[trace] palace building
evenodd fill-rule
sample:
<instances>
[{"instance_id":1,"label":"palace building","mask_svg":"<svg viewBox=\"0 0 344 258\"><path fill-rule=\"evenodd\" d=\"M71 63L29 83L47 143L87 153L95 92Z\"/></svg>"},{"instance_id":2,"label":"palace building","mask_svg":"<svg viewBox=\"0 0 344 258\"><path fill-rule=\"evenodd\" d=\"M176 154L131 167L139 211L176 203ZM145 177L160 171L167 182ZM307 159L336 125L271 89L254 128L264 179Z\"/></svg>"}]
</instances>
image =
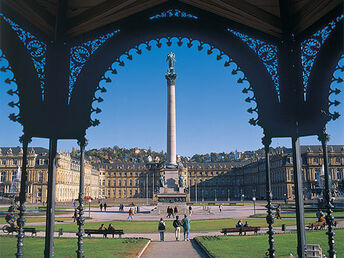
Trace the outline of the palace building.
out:
<instances>
[{"instance_id":1,"label":"palace building","mask_svg":"<svg viewBox=\"0 0 344 258\"><path fill-rule=\"evenodd\" d=\"M254 161L250 160L227 162L219 162L191 163L179 164L180 170L185 182L185 189L192 201L223 201L237 199L265 198L265 164L264 159ZM126 199L131 198L154 198L160 187L159 179L164 169L162 163L129 163L95 164L91 165L89 161L85 162L85 195L94 198ZM69 153L59 152L57 156L56 185L56 202L63 202L72 201L78 198L80 166L79 160L71 157ZM48 149L35 147L28 150L28 193L27 197L29 202L46 202L47 191ZM324 186L324 175L322 151L321 146L302 146L304 199L315 199L321 192ZM274 199L294 199L293 168L293 161L291 153L287 152L271 156L271 169L272 191ZM22 147L0 147L0 196L5 196L10 192L12 183L15 179L22 164ZM331 174L331 185L335 196L344 196L343 192L338 187L343 180L344 164L344 145L329 145L329 166Z\"/></svg>"},{"instance_id":2,"label":"palace building","mask_svg":"<svg viewBox=\"0 0 344 258\"><path fill-rule=\"evenodd\" d=\"M27 195L28 201L33 203L40 202L47 202L48 164L48 149L37 147L29 148L28 155L28 163L27 167L28 177L28 186ZM78 160L71 158L69 153L60 152L57 156L56 183L56 201L59 202L71 201L78 198L79 188L79 178L80 164ZM22 167L22 155L23 151L21 147L0 147L0 196L6 196L10 191L11 186L17 175L18 167ZM98 198L99 194L99 172L86 161L85 168L85 195Z\"/></svg>"}]
</instances>

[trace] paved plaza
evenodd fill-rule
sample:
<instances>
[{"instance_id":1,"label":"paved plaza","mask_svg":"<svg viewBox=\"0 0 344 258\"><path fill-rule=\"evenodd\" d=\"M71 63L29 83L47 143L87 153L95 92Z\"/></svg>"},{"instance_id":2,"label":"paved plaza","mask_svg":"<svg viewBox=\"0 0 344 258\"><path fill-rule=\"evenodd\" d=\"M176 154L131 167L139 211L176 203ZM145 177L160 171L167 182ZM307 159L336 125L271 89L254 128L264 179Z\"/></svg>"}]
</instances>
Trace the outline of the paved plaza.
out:
<instances>
[{"instance_id":1,"label":"paved plaza","mask_svg":"<svg viewBox=\"0 0 344 258\"><path fill-rule=\"evenodd\" d=\"M222 235L219 228L219 231L197 232L190 232L190 237L191 241L183 241L183 232L181 232L181 241L176 241L174 233L170 232L165 232L165 241L160 243L160 237L158 232L150 233L126 233L125 231L124 237L129 238L136 238L140 237L150 239L150 243L141 257L207 257L206 255L195 241L194 238L200 236L213 236ZM197 206L193 206L193 213L191 217L191 229L192 227L192 220L222 219L226 218L245 219L254 214L253 205L235 206L223 206L222 212L219 211L218 206L209 206L199 205ZM89 208L85 206L85 216L91 215L92 219L87 222L103 222L115 220L127 220L129 207L125 207L123 211L119 211L119 207L113 207L109 206L106 211L102 211L97 207L91 207L89 215ZM140 212L134 215L134 221L154 221L158 222L161 216L168 220L174 220L174 218L166 218L166 213L159 215L149 213L154 209L154 206L140 206ZM265 214L266 212L264 205L258 204L256 207L256 214ZM77 238L76 233L64 232L62 237ZM296 232L296 226L288 226L286 232ZM43 222L37 223L26 223L26 226L45 225ZM276 233L282 233L281 227L275 227L274 229ZM39 231L36 236L45 237L45 232ZM344 223L342 220L337 227L344 228ZM70 212L71 217L73 213L73 208L69 208L67 212ZM265 227L259 232L263 233L269 230ZM71 222L57 222L54 224L65 224ZM65 214L55 216L58 217L69 217ZM58 238L58 232L56 232L54 237ZM231 233L228 235L238 235L238 233ZM93 237L102 238L100 234ZM235 225L228 225L228 227L232 227ZM249 232L246 234L253 234L253 232ZM259 219L265 220L265 218L256 218ZM0 234L3 235L6 233L1 232Z\"/></svg>"}]
</instances>

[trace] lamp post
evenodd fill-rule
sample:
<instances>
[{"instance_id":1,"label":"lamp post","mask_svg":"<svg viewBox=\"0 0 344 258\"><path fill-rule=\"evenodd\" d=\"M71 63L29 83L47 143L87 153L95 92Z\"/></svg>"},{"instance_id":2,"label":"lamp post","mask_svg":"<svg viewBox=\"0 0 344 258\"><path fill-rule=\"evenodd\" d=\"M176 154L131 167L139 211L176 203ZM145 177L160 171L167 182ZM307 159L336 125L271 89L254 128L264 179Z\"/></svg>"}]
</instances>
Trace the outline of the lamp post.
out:
<instances>
[{"instance_id":1,"label":"lamp post","mask_svg":"<svg viewBox=\"0 0 344 258\"><path fill-rule=\"evenodd\" d=\"M252 200L253 200L254 208L254 215L256 215L256 208L255 207L256 197L253 197Z\"/></svg>"},{"instance_id":2,"label":"lamp post","mask_svg":"<svg viewBox=\"0 0 344 258\"><path fill-rule=\"evenodd\" d=\"M91 217L90 214L90 208L91 202L91 198L89 198L89 219Z\"/></svg>"},{"instance_id":3,"label":"lamp post","mask_svg":"<svg viewBox=\"0 0 344 258\"><path fill-rule=\"evenodd\" d=\"M148 187L149 189L148 184L148 172L146 175L146 202L148 205Z\"/></svg>"}]
</instances>

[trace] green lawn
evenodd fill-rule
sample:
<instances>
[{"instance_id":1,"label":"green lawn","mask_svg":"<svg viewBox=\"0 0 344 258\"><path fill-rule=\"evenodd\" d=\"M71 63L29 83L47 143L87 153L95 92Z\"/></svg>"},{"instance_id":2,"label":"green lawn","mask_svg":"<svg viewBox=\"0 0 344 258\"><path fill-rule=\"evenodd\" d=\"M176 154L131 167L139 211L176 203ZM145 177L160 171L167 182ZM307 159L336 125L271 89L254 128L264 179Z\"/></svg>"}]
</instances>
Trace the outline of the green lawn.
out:
<instances>
[{"instance_id":1,"label":"green lawn","mask_svg":"<svg viewBox=\"0 0 344 258\"><path fill-rule=\"evenodd\" d=\"M291 218L295 218L296 217L296 213L283 213L282 211L281 217ZM304 215L305 218L316 218L316 216L315 212L305 212ZM344 212L333 212L332 215L336 218L344 218ZM255 214L257 215L252 215L249 217L256 218L265 218L266 216L266 214ZM324 212L325 214L326 216L326 212Z\"/></svg>"},{"instance_id":2,"label":"green lawn","mask_svg":"<svg viewBox=\"0 0 344 258\"><path fill-rule=\"evenodd\" d=\"M111 221L107 222L104 222L106 228L110 222L114 227L118 229L123 229L125 233L134 232L140 232L144 233L153 232L157 232L158 221ZM234 227L238 220L236 219L226 219L204 220L191 220L191 232L219 231L225 227ZM77 232L77 224L60 224L55 226L55 231L59 231L57 230L62 227L65 232ZM286 224L286 226L291 226L296 225L296 219L283 219L281 220L277 220L273 225L280 228L282 224ZM247 219L249 225L254 226L267 227L267 222L263 219ZM85 228L92 229L99 229L101 222L86 222ZM172 220L166 221L167 232L174 232L174 229L172 225ZM40 231L44 231L46 226L41 225L39 226L35 226L36 229ZM305 221L306 224L314 222L314 219L310 219Z\"/></svg>"},{"instance_id":3,"label":"green lawn","mask_svg":"<svg viewBox=\"0 0 344 258\"><path fill-rule=\"evenodd\" d=\"M84 240L84 248L86 257L135 257L148 241L148 239L117 239L88 238ZM77 239L67 238L54 238L55 257L76 257ZM26 237L24 240L24 257L43 257L44 251L44 238L36 237ZM4 258L7 257L14 257L16 252L16 247L17 241L16 237L2 237L0 239L0 257Z\"/></svg>"},{"instance_id":4,"label":"green lawn","mask_svg":"<svg viewBox=\"0 0 344 258\"><path fill-rule=\"evenodd\" d=\"M228 236L198 237L197 239L206 247L210 254L216 257L233 257L237 258L244 257L265 257L264 255L268 248L268 239L267 235L259 235L257 236ZM290 252L295 256L297 253L296 249L297 243L297 237L296 233L288 233L286 234L276 234L274 238L275 242L276 256L278 257L285 256L289 257ZM320 244L324 254L327 254L328 246L326 231L306 231L306 240L308 244ZM337 229L335 238L336 242L337 257L344 257L344 229Z\"/></svg>"}]
</instances>

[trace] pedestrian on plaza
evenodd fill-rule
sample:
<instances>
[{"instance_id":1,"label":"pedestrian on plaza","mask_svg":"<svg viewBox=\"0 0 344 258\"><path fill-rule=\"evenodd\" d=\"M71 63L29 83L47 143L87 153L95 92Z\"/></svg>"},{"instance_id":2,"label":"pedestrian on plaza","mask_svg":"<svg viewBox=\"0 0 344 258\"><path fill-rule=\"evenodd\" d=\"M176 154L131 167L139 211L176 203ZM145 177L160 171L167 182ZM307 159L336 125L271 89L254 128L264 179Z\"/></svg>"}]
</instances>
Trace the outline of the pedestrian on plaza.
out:
<instances>
[{"instance_id":1,"label":"pedestrian on plaza","mask_svg":"<svg viewBox=\"0 0 344 258\"><path fill-rule=\"evenodd\" d=\"M160 234L160 241L164 241L164 235L166 228L165 222L164 222L163 218L160 218L160 220L158 226L158 230Z\"/></svg>"},{"instance_id":2,"label":"pedestrian on plaza","mask_svg":"<svg viewBox=\"0 0 344 258\"><path fill-rule=\"evenodd\" d=\"M73 218L73 223L75 223L77 219L78 215L77 209L75 207Z\"/></svg>"},{"instance_id":3,"label":"pedestrian on plaza","mask_svg":"<svg viewBox=\"0 0 344 258\"><path fill-rule=\"evenodd\" d=\"M249 225L247 221L246 221L243 227L249 227Z\"/></svg>"},{"instance_id":4,"label":"pedestrian on plaza","mask_svg":"<svg viewBox=\"0 0 344 258\"><path fill-rule=\"evenodd\" d=\"M185 213L184 218L182 221L182 224L184 232L184 241L189 241L189 236L190 224L190 220L186 214Z\"/></svg>"},{"instance_id":5,"label":"pedestrian on plaza","mask_svg":"<svg viewBox=\"0 0 344 258\"><path fill-rule=\"evenodd\" d=\"M99 206L100 207L100 211L102 211L103 207L103 203L101 202Z\"/></svg>"},{"instance_id":6,"label":"pedestrian on plaza","mask_svg":"<svg viewBox=\"0 0 344 258\"><path fill-rule=\"evenodd\" d=\"M105 203L104 203L104 210L105 212L107 208L107 204Z\"/></svg>"},{"instance_id":7,"label":"pedestrian on plaza","mask_svg":"<svg viewBox=\"0 0 344 258\"><path fill-rule=\"evenodd\" d=\"M173 208L171 213L171 208L172 207L168 206L167 211L167 216L166 217L170 218L173 212Z\"/></svg>"},{"instance_id":8,"label":"pedestrian on plaza","mask_svg":"<svg viewBox=\"0 0 344 258\"><path fill-rule=\"evenodd\" d=\"M131 207L129 210L129 212L128 221L129 219L133 220L133 211Z\"/></svg>"},{"instance_id":9,"label":"pedestrian on plaza","mask_svg":"<svg viewBox=\"0 0 344 258\"><path fill-rule=\"evenodd\" d=\"M73 203L74 207L76 207L76 203L75 199Z\"/></svg>"},{"instance_id":10,"label":"pedestrian on plaza","mask_svg":"<svg viewBox=\"0 0 344 258\"><path fill-rule=\"evenodd\" d=\"M281 205L279 204L276 209L276 219L281 219Z\"/></svg>"},{"instance_id":11,"label":"pedestrian on plaza","mask_svg":"<svg viewBox=\"0 0 344 258\"><path fill-rule=\"evenodd\" d=\"M221 203L219 206L219 211L222 212L222 208L223 208Z\"/></svg>"},{"instance_id":12,"label":"pedestrian on plaza","mask_svg":"<svg viewBox=\"0 0 344 258\"><path fill-rule=\"evenodd\" d=\"M179 221L179 217L177 214L175 221L174 219L173 225L175 229L175 233L176 241L179 241L180 235L180 228L182 225L180 219Z\"/></svg>"},{"instance_id":13,"label":"pedestrian on plaza","mask_svg":"<svg viewBox=\"0 0 344 258\"><path fill-rule=\"evenodd\" d=\"M189 209L189 215L191 218L192 212L192 206L190 204Z\"/></svg>"},{"instance_id":14,"label":"pedestrian on plaza","mask_svg":"<svg viewBox=\"0 0 344 258\"><path fill-rule=\"evenodd\" d=\"M178 214L178 209L176 205L174 208L174 215L177 216Z\"/></svg>"}]
</instances>

